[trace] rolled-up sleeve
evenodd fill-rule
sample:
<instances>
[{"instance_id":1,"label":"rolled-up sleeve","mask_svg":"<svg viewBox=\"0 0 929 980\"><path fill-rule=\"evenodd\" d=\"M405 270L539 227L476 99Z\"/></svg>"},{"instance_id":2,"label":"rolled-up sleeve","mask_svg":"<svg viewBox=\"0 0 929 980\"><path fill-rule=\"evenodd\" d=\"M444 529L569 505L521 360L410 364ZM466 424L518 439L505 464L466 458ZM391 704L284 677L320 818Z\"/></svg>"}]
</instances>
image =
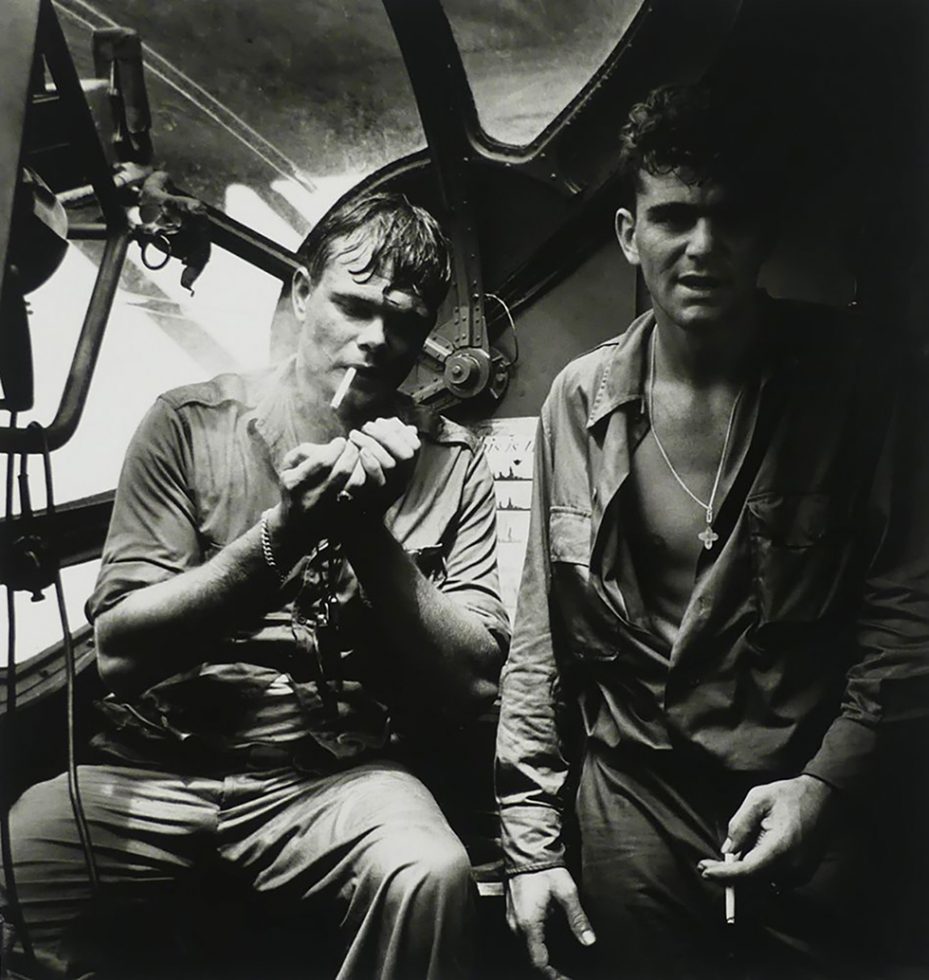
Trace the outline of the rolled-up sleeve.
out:
<instances>
[{"instance_id":1,"label":"rolled-up sleeve","mask_svg":"<svg viewBox=\"0 0 929 980\"><path fill-rule=\"evenodd\" d=\"M479 617L505 652L510 641L510 625L500 594L497 553L496 506L493 480L483 449L477 449L470 457L464 477L458 511L448 530L449 538L444 577L439 585L440 591Z\"/></svg>"},{"instance_id":2,"label":"rolled-up sleeve","mask_svg":"<svg viewBox=\"0 0 929 980\"><path fill-rule=\"evenodd\" d=\"M549 595L551 582L548 522L553 457L544 406L536 437L533 492L529 536L517 603L513 643L501 680L501 709L497 740L496 787L502 825L502 840L506 870L510 874L561 866L565 863L562 836L562 797L568 772L558 730L561 694L550 623Z\"/></svg>"},{"instance_id":3,"label":"rolled-up sleeve","mask_svg":"<svg viewBox=\"0 0 929 980\"><path fill-rule=\"evenodd\" d=\"M828 728L819 750L803 770L842 790L865 795L878 764L882 733L893 727L929 716L929 423L929 391L921 364L904 375L895 375L895 404L886 429L868 503L868 562L857 623L855 649L847 675L840 714Z\"/></svg>"},{"instance_id":4,"label":"rolled-up sleeve","mask_svg":"<svg viewBox=\"0 0 929 980\"><path fill-rule=\"evenodd\" d=\"M86 605L86 614L91 622L133 590L170 578L202 562L195 518L194 505L189 487L190 447L182 419L164 398L159 398L145 416L130 443L122 468L96 586Z\"/></svg>"}]
</instances>

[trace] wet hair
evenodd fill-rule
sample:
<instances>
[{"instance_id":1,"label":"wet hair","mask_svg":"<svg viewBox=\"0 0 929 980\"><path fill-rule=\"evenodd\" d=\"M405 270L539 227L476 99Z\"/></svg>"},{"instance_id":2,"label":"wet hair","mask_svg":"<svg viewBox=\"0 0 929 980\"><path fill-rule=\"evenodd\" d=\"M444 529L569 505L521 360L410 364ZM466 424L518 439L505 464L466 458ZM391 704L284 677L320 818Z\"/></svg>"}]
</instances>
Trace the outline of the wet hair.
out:
<instances>
[{"instance_id":1,"label":"wet hair","mask_svg":"<svg viewBox=\"0 0 929 980\"><path fill-rule=\"evenodd\" d=\"M762 212L772 215L778 211L785 189L785 142L778 137L779 128L770 102L750 87L699 83L688 85L666 85L653 90L644 101L634 105L620 134L619 172L625 184L625 198L634 208L636 192L641 189L642 173L660 176L674 172L689 184L720 183L735 191Z\"/></svg>"},{"instance_id":2,"label":"wet hair","mask_svg":"<svg viewBox=\"0 0 929 980\"><path fill-rule=\"evenodd\" d=\"M398 287L410 290L425 302L430 311L435 312L445 298L451 279L451 264L448 243L437 221L428 211L411 203L405 195L393 192L376 192L346 201L325 215L312 231L299 250L298 255L314 284L318 283L327 265L336 257L358 251L360 260L366 259L350 272L361 279L381 274Z\"/></svg>"}]
</instances>

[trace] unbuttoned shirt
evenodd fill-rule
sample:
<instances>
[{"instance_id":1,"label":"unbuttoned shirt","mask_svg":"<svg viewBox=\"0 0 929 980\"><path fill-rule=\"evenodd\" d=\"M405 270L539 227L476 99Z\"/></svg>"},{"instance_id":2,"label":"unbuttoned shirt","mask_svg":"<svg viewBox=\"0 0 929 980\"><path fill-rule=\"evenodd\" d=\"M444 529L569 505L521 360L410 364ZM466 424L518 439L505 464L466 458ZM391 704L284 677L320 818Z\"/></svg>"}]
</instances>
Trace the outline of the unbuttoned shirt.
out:
<instances>
[{"instance_id":1,"label":"unbuttoned shirt","mask_svg":"<svg viewBox=\"0 0 929 980\"><path fill-rule=\"evenodd\" d=\"M335 541L314 541L282 585L277 607L249 622L231 622L225 635L199 639L203 663L154 686L129 703L110 696L102 705L118 734L105 733L100 746L125 759L172 753L181 745L215 754L310 739L316 751L307 755L325 768L328 759L338 766L385 748L395 731L398 716L427 717L434 709L428 693L400 668L401 661L379 628L362 589ZM307 439L305 420L310 409L301 399L292 359L280 367L249 375L222 375L209 382L176 389L160 396L141 424L126 453L97 584L86 611L92 621L131 592L182 573L205 562L257 523L263 511L279 502L278 473L285 453ZM510 633L498 586L493 482L479 444L467 430L439 417L426 415L401 399L397 410L418 426L422 446L409 485L385 515L385 524L436 587L486 624L505 652ZM324 649L320 636L320 615L339 624L335 639Z\"/></svg>"},{"instance_id":2,"label":"unbuttoned shirt","mask_svg":"<svg viewBox=\"0 0 929 980\"><path fill-rule=\"evenodd\" d=\"M650 428L645 392L653 314L644 314L623 334L575 360L557 377L541 412L536 443L531 524L510 655L503 674L496 777L507 869L511 874L563 864L562 817L566 780L577 739L682 753L723 770L757 776L758 782L809 773L840 789L863 791L874 765L881 726L925 714L929 706L929 443L919 438L929 414L926 386L895 372L894 360L861 326L835 311L763 299L760 369L746 390L732 433L743 449L733 453L712 527L720 539L697 559L692 593L672 645L659 637L638 588L622 522L630 517L622 502L632 456Z\"/></svg>"}]
</instances>

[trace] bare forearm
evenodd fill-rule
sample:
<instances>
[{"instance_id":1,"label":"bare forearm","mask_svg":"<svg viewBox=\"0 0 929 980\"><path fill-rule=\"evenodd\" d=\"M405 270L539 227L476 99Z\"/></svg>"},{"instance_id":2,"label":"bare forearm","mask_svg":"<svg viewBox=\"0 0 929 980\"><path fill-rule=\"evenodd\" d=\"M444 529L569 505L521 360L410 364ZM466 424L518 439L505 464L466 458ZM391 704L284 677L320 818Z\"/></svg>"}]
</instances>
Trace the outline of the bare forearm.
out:
<instances>
[{"instance_id":1,"label":"bare forearm","mask_svg":"<svg viewBox=\"0 0 929 980\"><path fill-rule=\"evenodd\" d=\"M327 527L333 501L352 472L359 452L342 437L323 445L302 443L287 454L279 479L280 502L268 512L269 552L278 569L271 568L262 547L260 526L253 527L204 564L164 581L132 592L97 619L96 630L99 670L104 681L114 692L129 696L172 674L203 661L215 645L236 628L251 621L268 609L278 596L281 572L291 568Z\"/></svg>"},{"instance_id":2,"label":"bare forearm","mask_svg":"<svg viewBox=\"0 0 929 980\"><path fill-rule=\"evenodd\" d=\"M95 625L99 670L104 683L117 694L130 696L173 674L203 661L204 644L214 643L234 625L239 624L268 607L279 587L279 578L267 565L262 554L260 529L257 525L226 547L208 562L185 573L130 593L111 609L101 615Z\"/></svg>"},{"instance_id":3,"label":"bare forearm","mask_svg":"<svg viewBox=\"0 0 929 980\"><path fill-rule=\"evenodd\" d=\"M454 714L469 714L495 697L502 657L498 643L477 615L468 611L440 592L423 574L380 520L362 518L346 522L342 535L345 552L370 601L373 613L390 646L406 659L401 668L435 690L441 703Z\"/></svg>"}]
</instances>

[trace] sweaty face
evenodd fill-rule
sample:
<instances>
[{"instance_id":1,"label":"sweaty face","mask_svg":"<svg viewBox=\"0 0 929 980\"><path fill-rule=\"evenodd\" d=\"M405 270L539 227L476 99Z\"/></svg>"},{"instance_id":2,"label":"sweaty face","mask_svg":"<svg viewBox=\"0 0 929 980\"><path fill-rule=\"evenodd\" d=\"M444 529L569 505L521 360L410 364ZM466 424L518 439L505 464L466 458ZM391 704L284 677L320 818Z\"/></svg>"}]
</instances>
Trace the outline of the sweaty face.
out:
<instances>
[{"instance_id":1,"label":"sweaty face","mask_svg":"<svg viewBox=\"0 0 929 980\"><path fill-rule=\"evenodd\" d=\"M298 273L294 283L294 310L302 325L298 350L298 368L304 381L328 402L350 367L357 372L342 404L357 410L384 399L396 389L412 367L436 317L410 289L398 287L383 275L359 272L367 265L368 253L363 243L341 254L337 243L334 255L315 284L303 273Z\"/></svg>"},{"instance_id":2,"label":"sweaty face","mask_svg":"<svg viewBox=\"0 0 929 980\"><path fill-rule=\"evenodd\" d=\"M622 208L617 215L617 233L624 252L631 264L640 266L657 314L686 330L732 320L750 307L759 270L766 253L766 237L758 217L721 184L689 184L675 173L656 176L642 172L634 215Z\"/></svg>"}]
</instances>

